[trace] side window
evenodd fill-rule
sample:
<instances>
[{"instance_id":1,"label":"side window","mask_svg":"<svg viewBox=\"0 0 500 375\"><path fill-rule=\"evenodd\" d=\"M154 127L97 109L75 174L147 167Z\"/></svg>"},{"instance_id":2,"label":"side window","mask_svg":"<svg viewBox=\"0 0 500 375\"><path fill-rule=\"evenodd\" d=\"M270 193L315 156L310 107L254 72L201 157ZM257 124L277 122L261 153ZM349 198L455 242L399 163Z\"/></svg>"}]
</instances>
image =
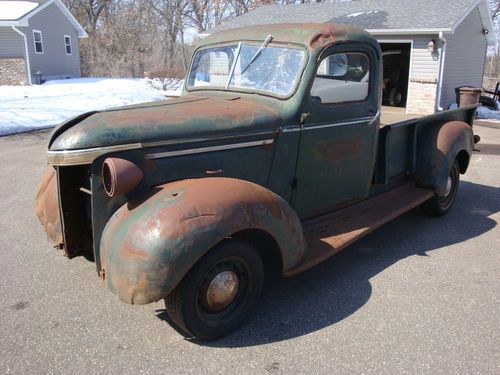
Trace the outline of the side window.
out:
<instances>
[{"instance_id":1,"label":"side window","mask_svg":"<svg viewBox=\"0 0 500 375\"><path fill-rule=\"evenodd\" d=\"M319 65L311 90L311 97L313 101L324 104L329 104L363 100L367 98L369 93L370 70L370 60L366 54L354 52L335 54L325 57Z\"/></svg>"},{"instance_id":2,"label":"side window","mask_svg":"<svg viewBox=\"0 0 500 375\"><path fill-rule=\"evenodd\" d=\"M43 49L42 32L38 30L33 30L33 37L35 52L37 54L43 54Z\"/></svg>"},{"instance_id":3,"label":"side window","mask_svg":"<svg viewBox=\"0 0 500 375\"><path fill-rule=\"evenodd\" d=\"M72 51L71 36L67 35L64 36L64 40L66 55L72 55Z\"/></svg>"}]
</instances>

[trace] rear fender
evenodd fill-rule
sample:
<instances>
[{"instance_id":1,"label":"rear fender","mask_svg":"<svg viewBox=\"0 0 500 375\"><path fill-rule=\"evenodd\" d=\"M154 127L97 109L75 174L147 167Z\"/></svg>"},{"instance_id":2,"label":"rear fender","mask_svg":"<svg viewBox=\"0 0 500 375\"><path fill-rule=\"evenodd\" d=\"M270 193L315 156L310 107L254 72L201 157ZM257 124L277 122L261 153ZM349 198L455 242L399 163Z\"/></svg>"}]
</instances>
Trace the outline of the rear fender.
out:
<instances>
[{"instance_id":1,"label":"rear fender","mask_svg":"<svg viewBox=\"0 0 500 375\"><path fill-rule=\"evenodd\" d=\"M438 195L444 195L446 191L446 187L449 171L453 163L458 157L460 165L460 172L465 173L472 153L473 143L473 132L471 126L464 122L460 121L451 121L438 124L434 123L429 124L418 131L417 142L417 161L415 175L415 179L418 186L434 189Z\"/></svg>"},{"instance_id":2,"label":"rear fender","mask_svg":"<svg viewBox=\"0 0 500 375\"><path fill-rule=\"evenodd\" d=\"M108 286L122 301L134 304L143 304L156 301L166 297L177 285L194 264L211 248L224 239L238 232L251 229L263 230L275 239L281 253L283 271L290 269L304 257L304 240L300 221L293 209L280 197L263 187L246 181L227 178L203 178L177 181L157 187L153 193L139 201L131 201L122 206L111 218L104 228L100 246L102 269Z\"/></svg>"}]
</instances>

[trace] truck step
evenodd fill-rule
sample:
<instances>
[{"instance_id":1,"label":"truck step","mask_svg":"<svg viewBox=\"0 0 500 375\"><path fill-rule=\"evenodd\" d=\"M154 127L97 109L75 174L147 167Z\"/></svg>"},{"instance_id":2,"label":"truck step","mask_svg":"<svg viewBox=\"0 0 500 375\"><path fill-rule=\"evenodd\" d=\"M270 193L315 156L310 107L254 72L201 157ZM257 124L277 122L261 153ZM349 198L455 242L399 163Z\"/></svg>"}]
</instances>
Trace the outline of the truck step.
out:
<instances>
[{"instance_id":1,"label":"truck step","mask_svg":"<svg viewBox=\"0 0 500 375\"><path fill-rule=\"evenodd\" d=\"M417 188L410 182L389 191L363 201L347 208L311 220L304 223L304 232L308 255L299 265L284 273L286 277L298 274L318 264L374 230L384 224L408 211L426 201L435 194L432 190Z\"/></svg>"}]
</instances>

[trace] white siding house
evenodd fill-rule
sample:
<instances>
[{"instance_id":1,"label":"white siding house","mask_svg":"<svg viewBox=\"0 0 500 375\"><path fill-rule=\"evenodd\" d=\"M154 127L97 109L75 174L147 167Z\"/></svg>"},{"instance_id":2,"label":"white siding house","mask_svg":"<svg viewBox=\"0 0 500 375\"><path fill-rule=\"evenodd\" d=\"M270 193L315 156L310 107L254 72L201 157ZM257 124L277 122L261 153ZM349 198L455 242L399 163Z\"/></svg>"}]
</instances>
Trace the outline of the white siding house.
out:
<instances>
[{"instance_id":1,"label":"white siding house","mask_svg":"<svg viewBox=\"0 0 500 375\"><path fill-rule=\"evenodd\" d=\"M455 100L455 92L452 88L470 84L469 82L477 83L476 85L481 86L485 61L486 48L488 43L487 39L483 37L482 31L484 27L479 10L477 8L472 11L456 29L455 33L446 37L445 50L446 55L445 60L446 64L443 70L441 100L445 105Z\"/></svg>"},{"instance_id":2,"label":"white siding house","mask_svg":"<svg viewBox=\"0 0 500 375\"><path fill-rule=\"evenodd\" d=\"M353 1L283 5L266 5L235 18L215 28L211 32L239 27L273 23L306 23L311 22L355 24L371 33L381 44L384 62L384 102L388 105L406 106L406 113L425 114L448 108L455 100L455 87L470 86L481 87L487 47L496 43L495 35L486 0L357 0Z\"/></svg>"},{"instance_id":3,"label":"white siding house","mask_svg":"<svg viewBox=\"0 0 500 375\"><path fill-rule=\"evenodd\" d=\"M79 39L87 37L86 33L60 0L18 1L10 1L0 0L0 85L13 85L37 83L47 80L61 78L71 78L80 76L80 60Z\"/></svg>"}]
</instances>

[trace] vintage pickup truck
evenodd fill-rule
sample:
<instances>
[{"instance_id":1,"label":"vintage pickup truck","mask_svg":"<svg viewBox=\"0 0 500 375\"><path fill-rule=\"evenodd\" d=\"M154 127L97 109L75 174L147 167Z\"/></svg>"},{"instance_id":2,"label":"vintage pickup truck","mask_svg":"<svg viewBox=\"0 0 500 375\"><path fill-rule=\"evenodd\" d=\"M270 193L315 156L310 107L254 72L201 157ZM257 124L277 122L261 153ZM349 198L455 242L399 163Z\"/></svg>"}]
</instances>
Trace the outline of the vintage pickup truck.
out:
<instances>
[{"instance_id":1,"label":"vintage pickup truck","mask_svg":"<svg viewBox=\"0 0 500 375\"><path fill-rule=\"evenodd\" d=\"M258 304L266 273L278 272L288 277L309 269L388 221L417 206L435 217L447 213L454 202L460 175L467 170L474 143L472 127L475 105L394 124L381 124L381 50L376 40L358 27L335 24L283 24L244 28L217 33L203 39L193 54L182 95L176 99L87 113L63 123L52 132L48 146L48 168L39 186L35 209L49 239L70 258L82 255L95 262L99 276L120 300L132 304L145 304L164 299L171 321L189 336L212 340L228 334L248 319Z\"/></svg>"}]
</instances>

